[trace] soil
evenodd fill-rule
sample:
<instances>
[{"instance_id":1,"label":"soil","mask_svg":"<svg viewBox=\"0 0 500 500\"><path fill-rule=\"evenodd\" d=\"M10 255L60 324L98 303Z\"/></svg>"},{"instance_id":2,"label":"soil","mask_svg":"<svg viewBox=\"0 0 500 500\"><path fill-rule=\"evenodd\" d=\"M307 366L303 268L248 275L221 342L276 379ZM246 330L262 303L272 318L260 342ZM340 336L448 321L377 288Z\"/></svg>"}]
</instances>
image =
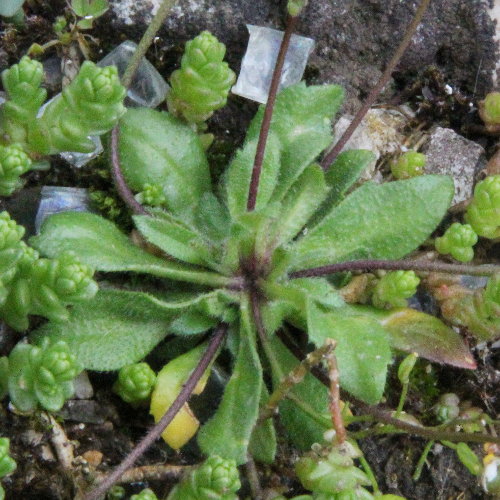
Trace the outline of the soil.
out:
<instances>
[{"instance_id":1,"label":"soil","mask_svg":"<svg viewBox=\"0 0 500 500\"><path fill-rule=\"evenodd\" d=\"M478 98L491 89L491 76L495 63L494 27L486 12L485 2L477 0L435 0L426 15L424 23L394 74L392 82L380 98L381 104L410 102L422 127L447 126L481 143L490 154L495 142L482 132L475 108ZM16 414L5 399L0 409L0 436L10 436L12 454L18 464L17 472L2 481L7 499L68 500L75 498L79 488L97 472L105 472L118 463L147 430L151 420L144 408L131 408L111 392L114 376L103 374L90 374L95 393L93 399L65 405L59 420L79 457L70 468L64 468L54 450L53 431L39 414L29 417ZM355 111L384 68L411 17L415 3L396 0L311 1L298 27L298 33L316 38L317 44L306 70L305 79L310 84L333 82L343 84L348 92L344 111ZM425 444L424 440L408 436L365 438L360 443L383 492L398 494L410 499L479 499L487 497L478 482L459 461L453 451L445 447L430 454L418 483L411 478ZM161 30L160 37L148 53L149 60L166 76L177 67L184 43L204 29L209 29L227 44L227 59L237 72L248 38L244 23L283 28L283 1L261 0L246 1L180 0L173 15ZM411 387L406 410L427 423L432 424L430 409L438 394L453 392L496 418L500 410L500 402L497 396L500 373L500 350L485 348L475 352L479 368L473 372L420 363L420 378ZM33 172L27 176L27 190L7 200L0 199L0 209L7 208L20 222L29 224L36 208L40 186L50 184L85 187L107 192L121 207L106 170L106 158L102 158L80 170L68 168L63 160L55 159L48 173ZM32 43L45 43L53 39L52 22L65 8L65 0L31 0L25 7L27 17L25 27L17 29L0 21L0 71L16 62ZM119 6L128 2L113 1L114 9L103 16L89 33L88 48L96 60L125 39L139 40L149 19L144 9L151 7L151 1L140 0L125 15ZM253 103L233 95L226 107L215 115L208 126L217 138L210 154L215 178L236 147L242 142L247 125L258 107ZM289 495L302 493L293 473L293 462L297 452L281 441L279 458L273 466L257 466L263 487L289 486ZM194 444L179 454L172 453L158 441L136 465L158 464L187 465L201 460ZM167 493L174 478L161 481L139 481L125 485L128 496L147 486L152 487L161 499ZM4 326L0 333L0 355L7 354L20 337ZM47 52L42 58L70 58L78 63L78 50L61 49ZM392 373L387 405L394 408L399 392L397 378ZM60 79L56 78L48 90L53 94L59 91ZM484 249L484 256L494 256L499 246ZM241 498L249 494L249 485L244 481ZM453 97L447 95L446 84L456 90ZM214 381L212 395L221 391ZM210 404L201 398L198 407Z\"/></svg>"}]
</instances>

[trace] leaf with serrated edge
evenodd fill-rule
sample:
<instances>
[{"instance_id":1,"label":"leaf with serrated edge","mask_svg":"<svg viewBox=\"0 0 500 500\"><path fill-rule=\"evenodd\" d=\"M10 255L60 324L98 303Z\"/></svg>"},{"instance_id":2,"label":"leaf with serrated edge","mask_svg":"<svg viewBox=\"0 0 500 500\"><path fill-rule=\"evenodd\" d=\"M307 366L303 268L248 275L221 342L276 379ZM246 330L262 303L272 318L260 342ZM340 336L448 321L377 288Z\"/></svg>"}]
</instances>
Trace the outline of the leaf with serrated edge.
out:
<instances>
[{"instance_id":1,"label":"leaf with serrated edge","mask_svg":"<svg viewBox=\"0 0 500 500\"><path fill-rule=\"evenodd\" d=\"M171 321L184 311L204 298L203 294L195 300L168 303L146 293L117 290L100 290L94 299L77 304L72 308L69 321L61 323L51 322L44 325L33 333L33 337L48 336L54 341L63 340L68 344L70 350L87 369L102 371L117 370L126 365L140 361L168 334Z\"/></svg>"},{"instance_id":2,"label":"leaf with serrated edge","mask_svg":"<svg viewBox=\"0 0 500 500\"><path fill-rule=\"evenodd\" d=\"M325 338L331 338L337 341L335 353L338 362L341 387L360 399L370 404L374 404L380 401L384 390L387 371L387 367L391 359L391 353L386 332L377 322L370 318L364 317L342 317L337 314L323 311L312 302L308 306L308 331L309 339L318 347L324 345Z\"/></svg>"},{"instance_id":3,"label":"leaf with serrated edge","mask_svg":"<svg viewBox=\"0 0 500 500\"><path fill-rule=\"evenodd\" d=\"M228 279L215 273L194 268L184 264L155 257L136 246L109 221L95 214L80 212L63 212L51 216L43 222L40 235L30 238L30 244L44 255L53 258L66 251L73 251L81 261L99 271L131 271L141 273L147 273L176 280L222 287L228 283Z\"/></svg>"},{"instance_id":4,"label":"leaf with serrated edge","mask_svg":"<svg viewBox=\"0 0 500 500\"><path fill-rule=\"evenodd\" d=\"M226 180L225 184L227 204L228 208L233 219L246 211L250 184L257 145L257 140L251 140L246 142L243 148L237 152L235 157L229 166L226 175ZM281 145L276 135L270 133L266 145L256 201L256 210L263 208L267 204L277 185L280 167Z\"/></svg>"},{"instance_id":5,"label":"leaf with serrated edge","mask_svg":"<svg viewBox=\"0 0 500 500\"><path fill-rule=\"evenodd\" d=\"M416 352L420 356L435 362L444 363L462 368L476 369L476 362L460 335L437 318L422 312L408 308L402 308L385 311L366 306L351 305L348 309L359 315L369 316L376 320L387 331L390 344L395 349L407 352Z\"/></svg>"},{"instance_id":6,"label":"leaf with serrated edge","mask_svg":"<svg viewBox=\"0 0 500 500\"><path fill-rule=\"evenodd\" d=\"M270 130L277 135L283 146L279 184L273 195L273 200L280 201L285 195L307 166L309 166L332 141L331 122L342 102L344 94L343 89L336 85L307 86L302 82L285 89L278 94L274 109ZM247 136L247 140L258 138L265 106L261 106L258 112L252 121Z\"/></svg>"},{"instance_id":7,"label":"leaf with serrated edge","mask_svg":"<svg viewBox=\"0 0 500 500\"><path fill-rule=\"evenodd\" d=\"M403 257L416 248L428 237L440 222L449 206L454 192L453 180L449 176L427 175L421 177L378 185L368 182L357 189L338 205L316 226L294 244L290 250L293 258L292 270L325 265L337 262L362 259L397 259Z\"/></svg>"},{"instance_id":8,"label":"leaf with serrated edge","mask_svg":"<svg viewBox=\"0 0 500 500\"><path fill-rule=\"evenodd\" d=\"M129 109L120 122L120 134L119 147L121 166L125 177L132 190L143 191L145 183L162 185L170 211L176 215L190 215L203 194L211 189L211 183L208 164L202 145L196 133L188 126L167 113L144 108Z\"/></svg>"},{"instance_id":9,"label":"leaf with serrated edge","mask_svg":"<svg viewBox=\"0 0 500 500\"><path fill-rule=\"evenodd\" d=\"M239 465L247 462L247 452L253 428L257 419L262 385L262 370L256 347L255 333L250 316L248 303L243 303L241 307L239 346L233 373L225 389L222 401L215 415L201 429L198 434L198 442L202 452L208 455L218 455L226 459L233 459Z\"/></svg>"}]
</instances>

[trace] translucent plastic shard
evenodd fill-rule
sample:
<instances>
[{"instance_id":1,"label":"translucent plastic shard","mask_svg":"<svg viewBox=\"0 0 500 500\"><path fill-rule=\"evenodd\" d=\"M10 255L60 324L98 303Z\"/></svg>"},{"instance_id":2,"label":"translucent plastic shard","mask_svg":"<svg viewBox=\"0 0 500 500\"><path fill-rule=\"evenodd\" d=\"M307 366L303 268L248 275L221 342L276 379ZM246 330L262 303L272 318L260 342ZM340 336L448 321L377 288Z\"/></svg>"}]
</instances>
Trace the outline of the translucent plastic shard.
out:
<instances>
[{"instance_id":1,"label":"translucent plastic shard","mask_svg":"<svg viewBox=\"0 0 500 500\"><path fill-rule=\"evenodd\" d=\"M146 58L142 58L128 91L125 104L130 107L135 107L139 106L146 107L155 108L164 100L169 88L169 86L160 74ZM114 49L101 60L96 65L103 67L111 65L116 65L120 77L122 76L130 59L138 46L133 41L125 41Z\"/></svg>"},{"instance_id":2,"label":"translucent plastic shard","mask_svg":"<svg viewBox=\"0 0 500 500\"><path fill-rule=\"evenodd\" d=\"M250 35L247 50L243 59L240 73L236 85L232 88L232 92L243 97L266 104L273 71L283 36L283 32L269 28L250 25L246 25ZM314 41L309 38L297 35L292 35L290 45L286 56L280 83L280 90L301 81L307 62L308 58L314 47Z\"/></svg>"}]
</instances>

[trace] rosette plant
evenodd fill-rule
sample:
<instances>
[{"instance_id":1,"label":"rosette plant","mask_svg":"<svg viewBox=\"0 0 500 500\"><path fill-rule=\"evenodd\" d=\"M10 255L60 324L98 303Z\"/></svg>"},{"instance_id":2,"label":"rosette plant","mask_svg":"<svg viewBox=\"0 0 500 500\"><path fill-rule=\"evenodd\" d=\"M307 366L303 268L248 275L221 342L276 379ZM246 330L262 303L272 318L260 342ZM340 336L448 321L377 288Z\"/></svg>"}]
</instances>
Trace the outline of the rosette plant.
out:
<instances>
[{"instance_id":1,"label":"rosette plant","mask_svg":"<svg viewBox=\"0 0 500 500\"><path fill-rule=\"evenodd\" d=\"M208 162L197 134L170 114L148 109L130 109L120 123L119 151L124 175L131 186L139 189L146 183L163 184L168 208L134 216L134 223L146 242L161 250L157 256L135 245L110 222L95 214L70 212L51 216L30 243L43 254L54 258L70 248L82 262L99 271L147 273L162 279L162 289L152 293L104 288L90 301L74 306L68 323L48 322L37 334L66 341L77 358L89 370L115 370L141 360L168 334L199 335L224 322L230 328L226 345L234 357L234 370L218 412L199 432L199 442L204 452L244 462L261 401L266 398L261 361L256 332L262 329L260 341L276 378L288 370L291 358L275 334L285 323L307 332L310 342L320 347L327 337L335 338L342 388L370 404L381 400L392 349L416 352L429 359L471 368L475 363L458 335L437 318L406 308L383 311L344 303L334 284L326 278L302 277L302 269L362 259L399 259L417 248L439 224L453 197L453 181L450 177L430 175L378 185L369 182L345 195L372 154L366 151L349 151L341 154L326 174L315 161L331 141L331 122L342 100L342 89L334 85L308 87L300 83L281 92L275 106L254 210L246 208L263 109L251 123L244 146L237 152L219 185L212 189ZM292 425L310 417L287 401L282 412L284 421ZM309 446L317 434L307 436L302 432L299 437ZM322 390L313 397L327 399L327 392Z\"/></svg>"},{"instance_id":2,"label":"rosette plant","mask_svg":"<svg viewBox=\"0 0 500 500\"><path fill-rule=\"evenodd\" d=\"M268 401L268 380L275 386L297 363L288 346L305 335L309 344L321 348L327 339L335 339L341 386L349 397L371 404L381 400L393 351L412 351L429 360L474 369L474 359L458 334L437 318L406 307L385 310L345 303L339 290L347 272L368 269L463 270L463 266L400 259L414 251L430 236L447 211L454 193L453 180L448 176L428 175L377 185L369 181L352 189L372 155L369 151L345 151L333 161L328 153L319 165L317 161L332 141L332 123L344 94L339 85L307 86L301 82L276 95L283 56L293 23L288 25L266 107L260 109L250 124L245 141L220 178L213 182L202 141L192 126L170 113L146 109L129 109L111 135L113 172L119 190L132 208L140 246L109 221L92 213L65 212L49 217L31 243L40 253L53 258L71 249L83 263L98 271L149 274L159 279L153 291L103 288L91 299L72 308L67 322L49 321L32 335L65 341L83 368L102 371L115 370L140 361L168 335L201 336L200 345L173 360L185 374L183 381L175 380L179 393L155 428L119 469L123 472L184 406L190 393L202 389L210 366L219 351L228 351L233 369L217 411L196 433L202 453L245 464L249 453L259 460L272 462L277 446L272 420L258 421L259 409ZM320 440L325 429L332 427L328 412L328 391L315 379L310 376L292 390L293 397L280 402L280 417L294 442L303 449ZM140 193L146 185L163 186L164 208L143 208L128 188ZM113 482L110 478L86 498L95 499ZM399 288L405 293L416 286L416 279L405 279ZM152 408L166 395L157 385L152 397ZM202 350L203 335L214 330L212 337ZM499 267L487 266L478 273L492 274ZM166 365L157 380L170 371ZM189 92L196 99L204 93Z\"/></svg>"}]
</instances>

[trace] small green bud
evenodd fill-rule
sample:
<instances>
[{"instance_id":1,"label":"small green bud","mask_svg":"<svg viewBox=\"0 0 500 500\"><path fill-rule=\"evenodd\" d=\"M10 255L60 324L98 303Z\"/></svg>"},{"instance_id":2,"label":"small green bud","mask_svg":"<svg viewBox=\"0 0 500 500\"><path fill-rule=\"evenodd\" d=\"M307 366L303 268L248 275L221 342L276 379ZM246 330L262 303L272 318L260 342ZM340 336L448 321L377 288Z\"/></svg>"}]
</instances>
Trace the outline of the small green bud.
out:
<instances>
[{"instance_id":1,"label":"small green bud","mask_svg":"<svg viewBox=\"0 0 500 500\"><path fill-rule=\"evenodd\" d=\"M197 123L205 121L212 115L214 111L222 107L226 104L228 93L235 79L235 74L223 60L225 53L225 46L221 43L208 31L204 31L192 40L187 42L184 54L181 61L181 68L172 73L170 81L172 87L167 97L169 111L177 116L182 117L190 123Z\"/></svg>"},{"instance_id":2,"label":"small green bud","mask_svg":"<svg viewBox=\"0 0 500 500\"><path fill-rule=\"evenodd\" d=\"M301 11L307 6L308 0L289 0L287 6L287 10L289 15L293 17L300 15Z\"/></svg>"},{"instance_id":3,"label":"small green bud","mask_svg":"<svg viewBox=\"0 0 500 500\"><path fill-rule=\"evenodd\" d=\"M330 449L327 456L323 456L312 452L299 460L296 464L295 468L298 477L305 488L317 494L337 494L346 490L352 490L362 485L369 485L370 481L366 474L354 465L353 458L360 457L360 452L350 442L346 442L341 445L336 446Z\"/></svg>"},{"instance_id":4,"label":"small green bud","mask_svg":"<svg viewBox=\"0 0 500 500\"><path fill-rule=\"evenodd\" d=\"M457 260L463 262L468 262L472 260L474 255L473 246L478 242L478 237L471 225L467 224L463 225L457 222L451 225L446 231L442 237L436 238L435 243L436 250L441 254L450 254Z\"/></svg>"},{"instance_id":5,"label":"small green bud","mask_svg":"<svg viewBox=\"0 0 500 500\"><path fill-rule=\"evenodd\" d=\"M483 120L486 124L495 125L500 124L500 92L490 92L485 98L482 104L482 110L481 116Z\"/></svg>"},{"instance_id":6,"label":"small green bud","mask_svg":"<svg viewBox=\"0 0 500 500\"><path fill-rule=\"evenodd\" d=\"M142 490L139 494L133 495L132 495L130 500L157 500L157 496L155 494L150 488Z\"/></svg>"},{"instance_id":7,"label":"small green bud","mask_svg":"<svg viewBox=\"0 0 500 500\"><path fill-rule=\"evenodd\" d=\"M398 378L402 384L406 384L409 382L409 378L410 374L413 369L418 358L419 357L417 353L412 353L405 357L405 358L400 364L398 368Z\"/></svg>"},{"instance_id":8,"label":"small green bud","mask_svg":"<svg viewBox=\"0 0 500 500\"><path fill-rule=\"evenodd\" d=\"M19 144L13 144L5 147L0 146L0 196L9 196L23 185L23 184L19 177L30 170L32 163L30 159Z\"/></svg>"},{"instance_id":9,"label":"small green bud","mask_svg":"<svg viewBox=\"0 0 500 500\"><path fill-rule=\"evenodd\" d=\"M2 437L0 440L0 478L4 477L12 473L16 468L16 462L10 457L9 452L10 442L8 438Z\"/></svg>"},{"instance_id":10,"label":"small green bud","mask_svg":"<svg viewBox=\"0 0 500 500\"><path fill-rule=\"evenodd\" d=\"M434 412L439 422L446 423L451 421L457 418L460 412L459 405L460 400L456 394L452 393L448 393L441 395L437 403L434 408Z\"/></svg>"},{"instance_id":11,"label":"small green bud","mask_svg":"<svg viewBox=\"0 0 500 500\"><path fill-rule=\"evenodd\" d=\"M51 345L48 339L44 339L41 347L43 351L42 358L41 356L39 370L44 369L51 373L53 378L56 383L73 380L83 369L83 366L77 361L75 356L69 352L68 345L63 341L59 341Z\"/></svg>"},{"instance_id":12,"label":"small green bud","mask_svg":"<svg viewBox=\"0 0 500 500\"><path fill-rule=\"evenodd\" d=\"M67 26L67 22L64 16L57 16L54 23L53 24L53 29L56 34L61 34L66 27Z\"/></svg>"},{"instance_id":13,"label":"small green bud","mask_svg":"<svg viewBox=\"0 0 500 500\"><path fill-rule=\"evenodd\" d=\"M396 179L406 179L418 176L423 174L426 161L426 157L424 154L413 151L409 151L402 154L401 156L391 163L391 172Z\"/></svg>"},{"instance_id":14,"label":"small green bud","mask_svg":"<svg viewBox=\"0 0 500 500\"><path fill-rule=\"evenodd\" d=\"M126 494L125 488L121 486L117 485L113 485L108 491L106 495L106 500L121 500L125 498Z\"/></svg>"},{"instance_id":15,"label":"small green bud","mask_svg":"<svg viewBox=\"0 0 500 500\"><path fill-rule=\"evenodd\" d=\"M199 500L203 499L224 500L237 500L236 492L241 488L238 471L234 460L226 460L216 456L210 456L200 467L196 469L186 478L173 489L166 500Z\"/></svg>"},{"instance_id":16,"label":"small green bud","mask_svg":"<svg viewBox=\"0 0 500 500\"><path fill-rule=\"evenodd\" d=\"M372 301L376 308L395 307L406 307L406 300L415 294L420 280L413 271L405 271L399 270L389 272L382 277L375 287L372 298Z\"/></svg>"},{"instance_id":17,"label":"small green bud","mask_svg":"<svg viewBox=\"0 0 500 500\"><path fill-rule=\"evenodd\" d=\"M167 199L164 193L162 185L157 184L153 184L145 183L143 189L143 191L136 195L136 200L140 203L144 205L148 205L154 207L159 207L167 205Z\"/></svg>"},{"instance_id":18,"label":"small green bud","mask_svg":"<svg viewBox=\"0 0 500 500\"><path fill-rule=\"evenodd\" d=\"M12 66L2 72L2 80L4 88L8 95L9 100L15 101L26 104L30 101L35 101L38 109L46 98L46 91L40 88L44 76L42 63L31 59L27 56L23 56L18 64Z\"/></svg>"},{"instance_id":19,"label":"small green bud","mask_svg":"<svg viewBox=\"0 0 500 500\"><path fill-rule=\"evenodd\" d=\"M5 211L0 212L0 251L6 249L15 245L20 241L23 236L25 231L23 227L18 225L15 221L11 219L9 214Z\"/></svg>"},{"instance_id":20,"label":"small green bud","mask_svg":"<svg viewBox=\"0 0 500 500\"><path fill-rule=\"evenodd\" d=\"M500 175L493 175L486 178L477 184L474 191L474 196L472 201L468 207L465 216L466 220L478 235L491 239L495 239L500 237Z\"/></svg>"},{"instance_id":21,"label":"small green bud","mask_svg":"<svg viewBox=\"0 0 500 500\"><path fill-rule=\"evenodd\" d=\"M126 366L120 369L117 382L115 384L113 389L123 400L129 403L136 403L146 400L150 395L154 387L156 379L156 374L147 363L143 362Z\"/></svg>"}]
</instances>

